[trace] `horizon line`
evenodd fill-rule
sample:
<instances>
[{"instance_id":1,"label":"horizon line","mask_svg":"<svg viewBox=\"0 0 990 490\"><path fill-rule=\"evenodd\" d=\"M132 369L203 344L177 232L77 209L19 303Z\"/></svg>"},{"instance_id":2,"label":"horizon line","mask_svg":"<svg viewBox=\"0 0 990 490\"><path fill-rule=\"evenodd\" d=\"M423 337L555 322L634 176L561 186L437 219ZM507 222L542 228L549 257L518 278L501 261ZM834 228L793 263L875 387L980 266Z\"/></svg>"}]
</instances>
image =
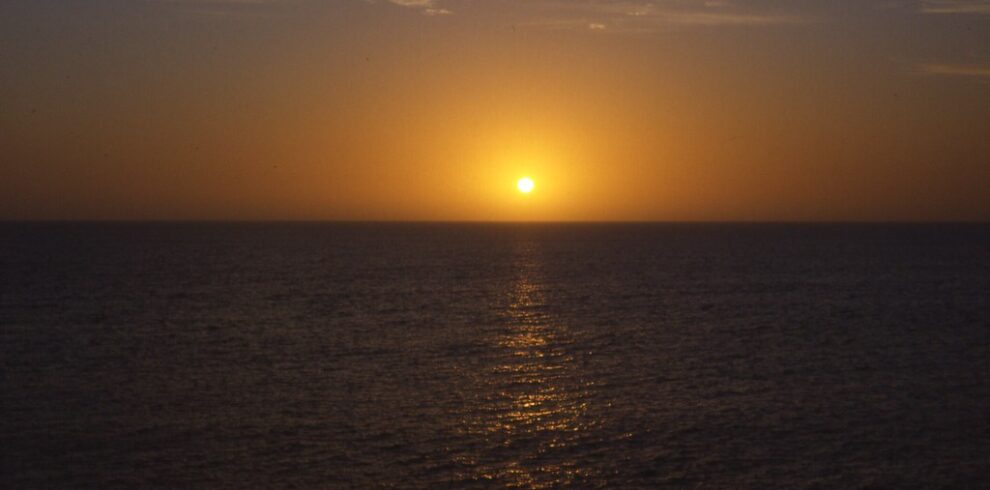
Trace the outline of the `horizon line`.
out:
<instances>
[{"instance_id":1,"label":"horizon line","mask_svg":"<svg viewBox=\"0 0 990 490\"><path fill-rule=\"evenodd\" d=\"M756 225L764 224L769 225L855 225L902 224L906 225L959 224L990 225L990 219L986 220L398 220L376 219L188 219L12 219L0 218L0 224L371 224L470 225L606 225L610 224L675 225L721 224Z\"/></svg>"}]
</instances>

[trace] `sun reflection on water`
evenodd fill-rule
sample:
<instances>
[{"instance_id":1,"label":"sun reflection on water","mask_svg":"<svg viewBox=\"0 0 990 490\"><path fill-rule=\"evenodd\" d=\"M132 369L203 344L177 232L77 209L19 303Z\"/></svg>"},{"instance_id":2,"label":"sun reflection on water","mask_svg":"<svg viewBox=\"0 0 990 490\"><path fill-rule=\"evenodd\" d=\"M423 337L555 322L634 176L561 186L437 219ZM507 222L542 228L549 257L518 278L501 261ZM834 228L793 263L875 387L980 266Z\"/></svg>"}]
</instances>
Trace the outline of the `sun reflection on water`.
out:
<instances>
[{"instance_id":1,"label":"sun reflection on water","mask_svg":"<svg viewBox=\"0 0 990 490\"><path fill-rule=\"evenodd\" d=\"M485 439L487 448L474 464L473 480L487 481L514 488L548 488L579 482L589 476L576 457L575 448L589 437L589 430L596 425L588 413L588 401L591 384L585 381L576 362L568 329L548 313L546 282L542 280L538 253L528 242L517 247L516 278L508 290L506 300L499 313L504 321L491 337L491 361L479 380L479 389L486 390L481 408L466 421L470 436Z\"/></svg>"}]
</instances>

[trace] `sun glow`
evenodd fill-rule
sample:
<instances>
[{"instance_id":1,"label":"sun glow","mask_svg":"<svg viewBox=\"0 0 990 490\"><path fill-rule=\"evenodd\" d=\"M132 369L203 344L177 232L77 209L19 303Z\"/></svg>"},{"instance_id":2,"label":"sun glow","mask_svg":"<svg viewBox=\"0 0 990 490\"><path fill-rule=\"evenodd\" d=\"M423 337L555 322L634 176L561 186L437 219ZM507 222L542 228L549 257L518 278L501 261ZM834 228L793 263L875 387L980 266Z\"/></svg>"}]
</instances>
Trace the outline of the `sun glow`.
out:
<instances>
[{"instance_id":1,"label":"sun glow","mask_svg":"<svg viewBox=\"0 0 990 490\"><path fill-rule=\"evenodd\" d=\"M521 177L517 182L517 189L522 193L527 194L533 191L535 187L535 183L531 178L527 177Z\"/></svg>"}]
</instances>

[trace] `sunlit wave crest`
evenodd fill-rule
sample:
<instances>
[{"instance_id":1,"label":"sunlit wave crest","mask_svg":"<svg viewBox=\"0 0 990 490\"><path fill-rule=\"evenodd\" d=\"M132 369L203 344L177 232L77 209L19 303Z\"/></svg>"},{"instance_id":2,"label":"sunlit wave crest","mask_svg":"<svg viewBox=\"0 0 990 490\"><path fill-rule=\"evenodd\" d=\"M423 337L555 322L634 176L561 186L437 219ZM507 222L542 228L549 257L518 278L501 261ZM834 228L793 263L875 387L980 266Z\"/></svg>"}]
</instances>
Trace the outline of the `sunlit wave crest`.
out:
<instances>
[{"instance_id":1,"label":"sunlit wave crest","mask_svg":"<svg viewBox=\"0 0 990 490\"><path fill-rule=\"evenodd\" d=\"M489 481L515 488L546 488L567 485L591 477L576 458L568 458L567 453L589 436L589 431L600 423L590 418L588 408L591 384L583 381L579 365L568 348L572 343L566 326L556 321L547 311L545 284L542 280L539 254L531 242L521 242L516 246L515 279L507 293L507 300L498 315L504 319L503 326L496 330L491 340L493 363L477 382L484 385L485 399L481 400L482 408L467 417L466 426L471 436L484 438L490 442L488 454L479 455L469 480Z\"/></svg>"}]
</instances>

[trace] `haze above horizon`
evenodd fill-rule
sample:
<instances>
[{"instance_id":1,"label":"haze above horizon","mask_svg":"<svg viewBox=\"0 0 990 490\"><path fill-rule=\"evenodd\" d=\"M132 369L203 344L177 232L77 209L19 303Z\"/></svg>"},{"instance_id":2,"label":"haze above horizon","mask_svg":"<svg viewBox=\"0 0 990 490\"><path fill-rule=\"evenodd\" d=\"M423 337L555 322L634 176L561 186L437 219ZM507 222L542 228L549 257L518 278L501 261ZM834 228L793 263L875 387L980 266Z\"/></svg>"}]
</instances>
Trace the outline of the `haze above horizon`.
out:
<instances>
[{"instance_id":1,"label":"haze above horizon","mask_svg":"<svg viewBox=\"0 0 990 490\"><path fill-rule=\"evenodd\" d=\"M0 9L0 220L241 220L547 222L807 222L990 221L990 3L984 0L798 1L589 0L584 2L429 0L174 0L75 2L60 0L9 0Z\"/></svg>"}]
</instances>

